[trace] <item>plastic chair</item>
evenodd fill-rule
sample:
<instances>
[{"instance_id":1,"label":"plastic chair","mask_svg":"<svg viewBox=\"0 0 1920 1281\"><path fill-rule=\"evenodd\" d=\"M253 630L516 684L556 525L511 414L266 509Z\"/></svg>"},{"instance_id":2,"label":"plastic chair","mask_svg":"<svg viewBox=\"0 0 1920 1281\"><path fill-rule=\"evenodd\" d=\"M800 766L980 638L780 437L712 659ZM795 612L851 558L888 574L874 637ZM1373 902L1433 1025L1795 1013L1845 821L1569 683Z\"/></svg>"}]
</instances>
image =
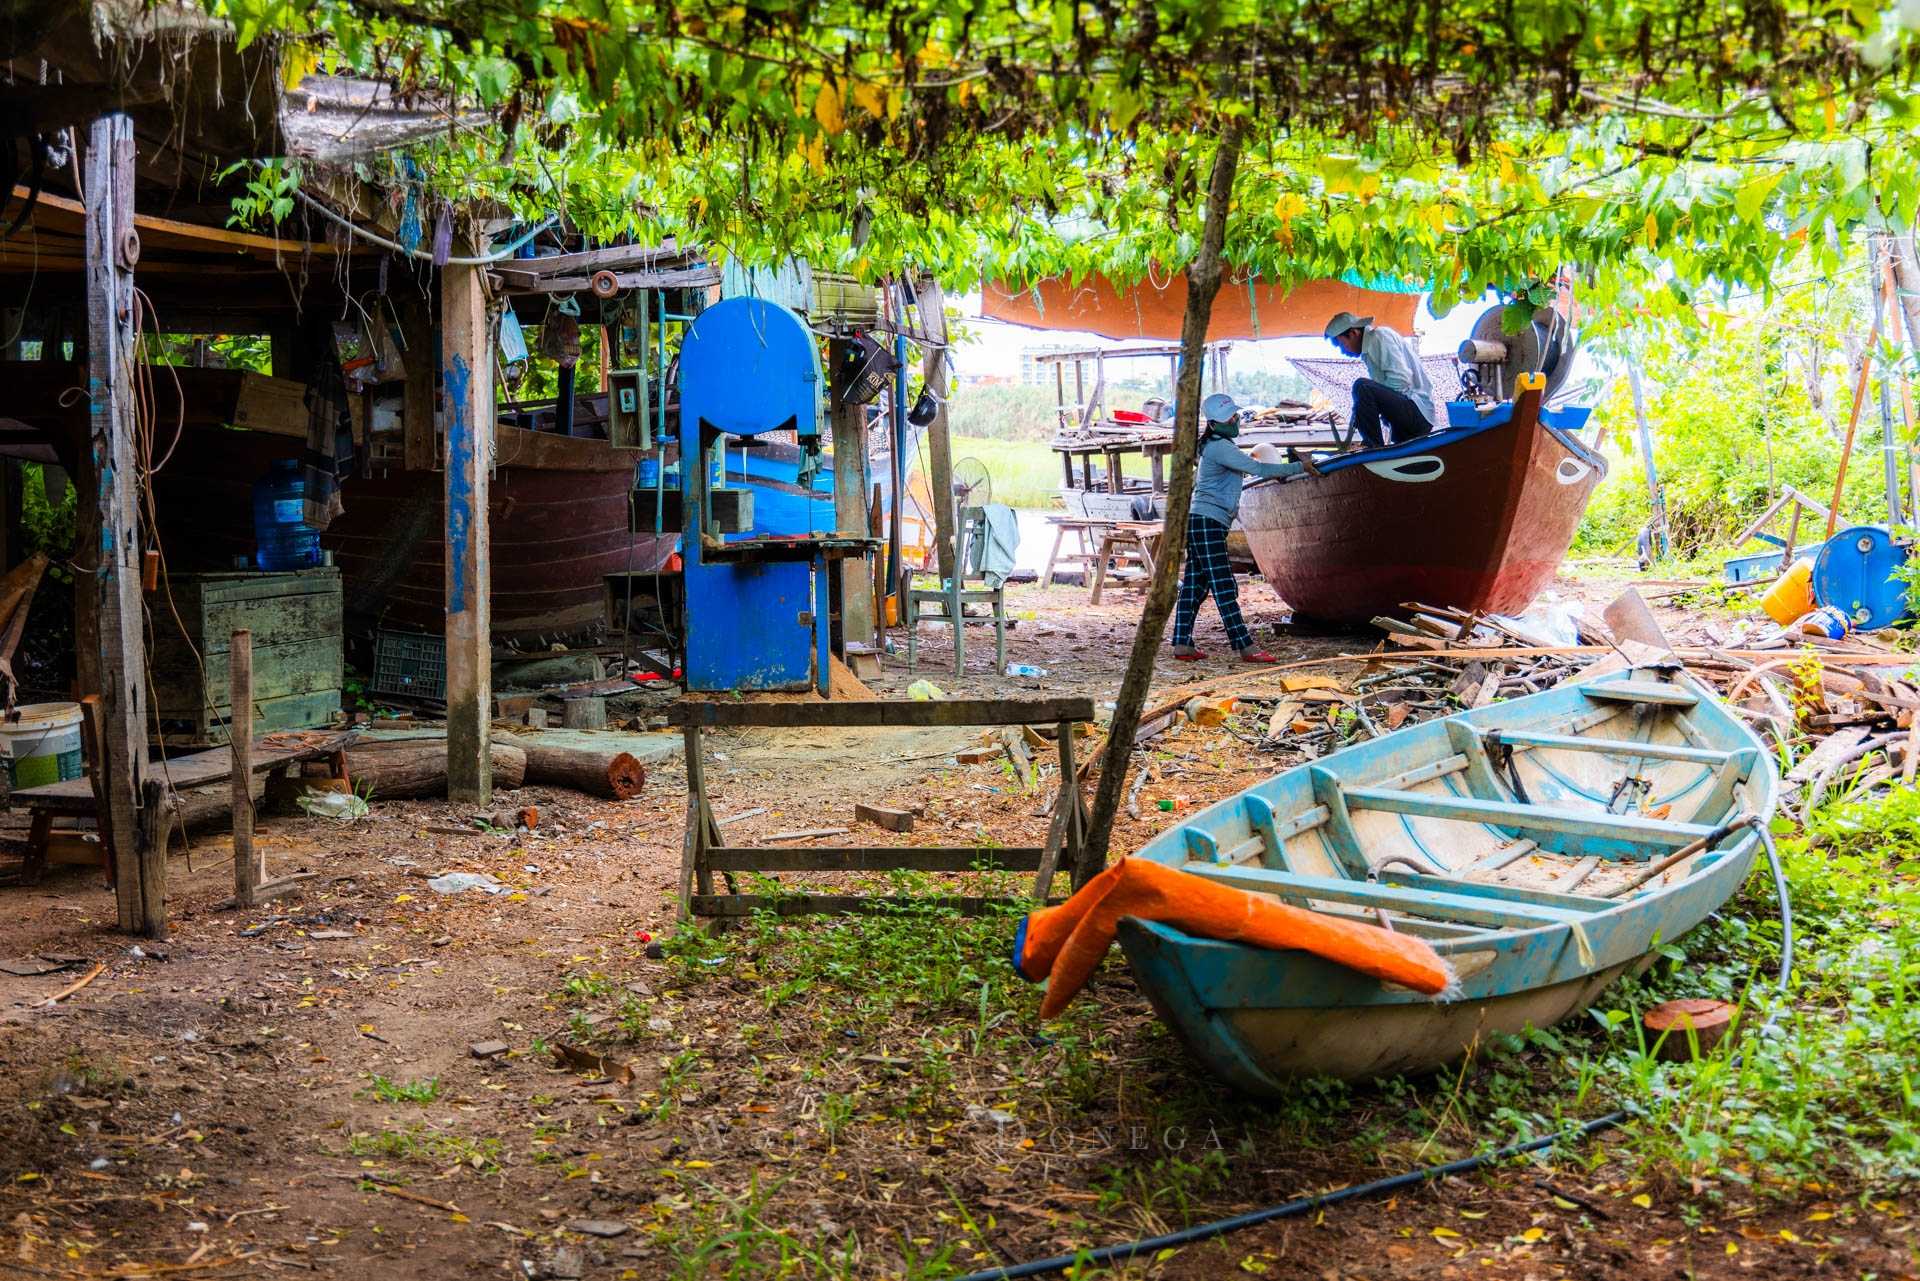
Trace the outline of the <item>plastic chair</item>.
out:
<instances>
[{"instance_id":1,"label":"plastic chair","mask_svg":"<svg viewBox=\"0 0 1920 1281\"><path fill-rule=\"evenodd\" d=\"M955 576L938 587L911 587L906 591L907 667L913 672L917 659L918 626L923 620L948 624L954 628L955 677L964 675L965 627L967 623L993 624L996 635L996 672L1003 672L1006 664L1006 617L1004 584L998 587L984 586L984 575L978 567L988 532L983 508L956 506ZM968 603L990 603L991 615L969 618L963 610ZM940 605L938 612L927 612L923 606Z\"/></svg>"}]
</instances>

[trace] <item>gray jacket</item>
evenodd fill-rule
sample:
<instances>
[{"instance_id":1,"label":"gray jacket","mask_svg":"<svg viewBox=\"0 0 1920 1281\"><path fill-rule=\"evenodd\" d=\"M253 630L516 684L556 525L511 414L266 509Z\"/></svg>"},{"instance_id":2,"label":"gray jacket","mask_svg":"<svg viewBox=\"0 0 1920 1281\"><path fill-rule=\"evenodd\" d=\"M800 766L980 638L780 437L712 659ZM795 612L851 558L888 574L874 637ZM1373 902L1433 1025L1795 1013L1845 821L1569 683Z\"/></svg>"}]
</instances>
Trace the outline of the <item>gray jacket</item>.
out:
<instances>
[{"instance_id":1,"label":"gray jacket","mask_svg":"<svg viewBox=\"0 0 1920 1281\"><path fill-rule=\"evenodd\" d=\"M1228 525L1235 519L1245 477L1278 478L1297 474L1305 470L1302 464L1290 462L1264 463L1255 460L1230 440L1209 434L1201 450L1196 483L1190 511Z\"/></svg>"}]
</instances>

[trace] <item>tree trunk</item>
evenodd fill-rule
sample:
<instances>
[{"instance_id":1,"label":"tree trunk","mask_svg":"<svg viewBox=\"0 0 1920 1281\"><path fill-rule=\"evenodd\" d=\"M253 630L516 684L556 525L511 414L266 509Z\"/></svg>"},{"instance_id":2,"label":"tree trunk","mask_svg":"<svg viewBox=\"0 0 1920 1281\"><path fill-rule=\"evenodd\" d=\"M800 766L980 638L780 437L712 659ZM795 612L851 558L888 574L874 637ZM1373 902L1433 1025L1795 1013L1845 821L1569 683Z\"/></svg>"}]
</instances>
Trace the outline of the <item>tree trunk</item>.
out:
<instances>
[{"instance_id":1,"label":"tree trunk","mask_svg":"<svg viewBox=\"0 0 1920 1281\"><path fill-rule=\"evenodd\" d=\"M1175 397L1175 448L1171 457L1164 513L1164 532L1155 561L1155 569L1110 726L1081 863L1073 872L1076 889L1104 867L1141 714L1150 688L1157 654L1174 601L1183 560L1187 521L1194 484L1206 339L1213 303L1221 282L1225 226L1244 127L1237 117L1227 123L1214 158L1206 198L1203 232L1198 252L1186 269L1188 292L1182 331L1182 356Z\"/></svg>"},{"instance_id":2,"label":"tree trunk","mask_svg":"<svg viewBox=\"0 0 1920 1281\"><path fill-rule=\"evenodd\" d=\"M440 796L446 794L448 782L447 741L435 738L361 742L346 748L348 775L357 790L363 790L370 798L387 799ZM494 783L504 789L519 787L524 780L528 764L527 753L518 747L495 743L489 745Z\"/></svg>"},{"instance_id":3,"label":"tree trunk","mask_svg":"<svg viewBox=\"0 0 1920 1281\"><path fill-rule=\"evenodd\" d=\"M625 752L602 752L530 744L524 746L526 761L524 780L527 784L558 786L598 797L623 800L639 795L645 784L645 769L635 757Z\"/></svg>"},{"instance_id":4,"label":"tree trunk","mask_svg":"<svg viewBox=\"0 0 1920 1281\"><path fill-rule=\"evenodd\" d=\"M1910 349L1916 356L1920 356L1920 261L1916 260L1913 235L1889 235L1883 242L1891 254L1905 339Z\"/></svg>"}]
</instances>

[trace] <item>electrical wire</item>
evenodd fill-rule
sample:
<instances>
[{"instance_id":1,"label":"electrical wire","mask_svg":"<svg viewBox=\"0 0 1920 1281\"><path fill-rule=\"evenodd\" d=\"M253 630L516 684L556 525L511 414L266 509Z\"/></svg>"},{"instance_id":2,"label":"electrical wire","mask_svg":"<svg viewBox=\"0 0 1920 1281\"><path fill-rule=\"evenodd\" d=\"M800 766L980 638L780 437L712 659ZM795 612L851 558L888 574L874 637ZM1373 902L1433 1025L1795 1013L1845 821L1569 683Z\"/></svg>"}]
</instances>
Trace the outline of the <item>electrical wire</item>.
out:
<instances>
[{"instance_id":1,"label":"electrical wire","mask_svg":"<svg viewBox=\"0 0 1920 1281\"><path fill-rule=\"evenodd\" d=\"M485 256L463 257L450 257L443 263L437 263L433 254L416 249L409 249L397 242L361 227L295 187L292 194L306 205L365 241L414 259L442 266L487 266L509 259L523 246L558 222L558 215L550 217L502 249Z\"/></svg>"},{"instance_id":2,"label":"electrical wire","mask_svg":"<svg viewBox=\"0 0 1920 1281\"><path fill-rule=\"evenodd\" d=\"M1308 1197L1157 1236L975 1272L958 1281L1010 1281L1084 1267L1120 1263L1216 1238L1242 1229L1301 1215L1346 1201L1388 1193L1479 1169L1494 1163L1541 1150L1569 1140L1582 1140L1623 1123L1633 1114L1626 1108L1586 1122L1571 1130L1513 1144L1472 1157L1418 1168L1401 1174Z\"/></svg>"}]
</instances>

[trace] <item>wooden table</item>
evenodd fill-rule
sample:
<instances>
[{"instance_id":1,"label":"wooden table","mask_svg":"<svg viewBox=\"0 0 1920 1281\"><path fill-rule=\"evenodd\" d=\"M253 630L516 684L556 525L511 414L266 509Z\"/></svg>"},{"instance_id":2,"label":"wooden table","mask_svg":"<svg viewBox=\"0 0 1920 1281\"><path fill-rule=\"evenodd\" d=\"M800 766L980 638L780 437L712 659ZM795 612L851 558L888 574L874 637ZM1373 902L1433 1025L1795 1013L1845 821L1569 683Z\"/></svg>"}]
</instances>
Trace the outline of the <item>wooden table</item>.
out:
<instances>
[{"instance_id":1,"label":"wooden table","mask_svg":"<svg viewBox=\"0 0 1920 1281\"><path fill-rule=\"evenodd\" d=\"M1109 520L1072 516L1050 516L1046 518L1056 531L1053 546L1047 558L1040 580L1041 587L1051 587L1056 567L1078 565L1088 569L1096 565L1098 540L1115 522ZM1079 548L1077 552L1062 553L1063 542L1069 533L1076 536Z\"/></svg>"},{"instance_id":2,"label":"wooden table","mask_svg":"<svg viewBox=\"0 0 1920 1281\"><path fill-rule=\"evenodd\" d=\"M202 815L224 811L230 803L228 787L233 769L231 747L224 746L197 753L149 761L149 777L162 781L168 790L162 802L167 816L165 831L155 833L158 839L166 840L175 816ZM22 880L31 884L44 873L54 818L99 818L91 777L83 778L12 792L12 804L25 809L31 817L29 845ZM344 747L350 736L348 731L282 731L254 739L251 773L268 774L306 761L333 759L336 777L346 777ZM110 832L101 828L101 849L109 879L114 874Z\"/></svg>"}]
</instances>

